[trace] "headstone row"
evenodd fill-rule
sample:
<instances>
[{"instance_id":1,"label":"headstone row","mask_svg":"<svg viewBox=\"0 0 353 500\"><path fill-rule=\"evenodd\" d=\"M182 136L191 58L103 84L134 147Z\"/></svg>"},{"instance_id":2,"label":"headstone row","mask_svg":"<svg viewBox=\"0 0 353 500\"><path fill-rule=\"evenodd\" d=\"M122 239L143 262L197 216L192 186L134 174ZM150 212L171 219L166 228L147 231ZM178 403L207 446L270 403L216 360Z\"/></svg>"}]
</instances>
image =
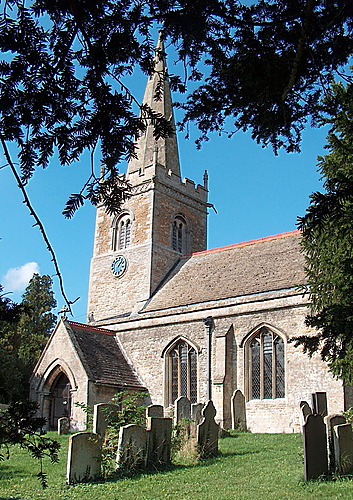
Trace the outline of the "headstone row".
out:
<instances>
[{"instance_id":1,"label":"headstone row","mask_svg":"<svg viewBox=\"0 0 353 500\"><path fill-rule=\"evenodd\" d=\"M327 415L327 402L324 393L316 393L320 396L313 398L313 411L306 402L300 402L301 416L303 424L302 428L303 432L304 454L304 474L305 480L315 479L321 476L326 476L329 472L344 475L353 474L353 432L351 424L346 423L345 417L340 414L335 414Z\"/></svg>"},{"instance_id":2,"label":"headstone row","mask_svg":"<svg viewBox=\"0 0 353 500\"><path fill-rule=\"evenodd\" d=\"M146 409L146 427L131 424L120 428L118 447L116 461L117 468L130 470L157 467L162 467L169 464L171 455L172 419L163 417L163 407L159 405L152 405ZM87 432L79 433L70 436L69 441L67 472L67 482L70 484L95 480L99 477L103 442L107 424L106 418L107 412L113 412L117 409L115 405L100 404L94 406L94 420L92 433ZM196 426L196 437L201 458L218 455L218 442L219 426L214 419L216 411L212 401L208 401L206 405L190 405L190 416L195 418ZM176 414L183 415L187 412L187 401L183 400L176 403Z\"/></svg>"}]
</instances>

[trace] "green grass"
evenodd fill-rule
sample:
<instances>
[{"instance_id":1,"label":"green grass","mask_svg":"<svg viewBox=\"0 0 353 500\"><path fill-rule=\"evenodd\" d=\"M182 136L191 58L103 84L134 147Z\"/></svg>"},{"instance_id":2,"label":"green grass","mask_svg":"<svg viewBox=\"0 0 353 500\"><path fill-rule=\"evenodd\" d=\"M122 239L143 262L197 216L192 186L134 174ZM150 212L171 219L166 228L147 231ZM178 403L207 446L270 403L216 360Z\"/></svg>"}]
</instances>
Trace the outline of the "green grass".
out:
<instances>
[{"instance_id":1,"label":"green grass","mask_svg":"<svg viewBox=\"0 0 353 500\"><path fill-rule=\"evenodd\" d=\"M353 481L348 480L303 482L302 437L296 434L256 435L244 433L220 440L221 456L207 460L196 466L176 466L167 471L142 475L110 482L69 486L65 485L65 476L67 445L67 437L61 436L62 449L60 453L60 463L55 465L45 463L45 469L48 474L49 488L43 491L35 475L39 469L38 464L23 451L13 448L10 460L0 463L0 500L28 500L32 499L59 500L101 500L160 500L164 499L227 500L233 499L246 500L273 499L308 500L308 498L321 499L353 499ZM57 437L54 433L50 433L52 437Z\"/></svg>"}]
</instances>

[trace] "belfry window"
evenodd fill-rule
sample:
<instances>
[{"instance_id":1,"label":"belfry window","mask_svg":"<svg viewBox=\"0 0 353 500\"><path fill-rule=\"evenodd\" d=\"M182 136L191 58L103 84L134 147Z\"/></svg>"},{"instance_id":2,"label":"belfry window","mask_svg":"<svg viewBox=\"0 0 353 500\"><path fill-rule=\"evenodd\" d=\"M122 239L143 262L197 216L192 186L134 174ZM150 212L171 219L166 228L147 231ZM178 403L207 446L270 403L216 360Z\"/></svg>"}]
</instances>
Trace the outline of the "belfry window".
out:
<instances>
[{"instance_id":1,"label":"belfry window","mask_svg":"<svg viewBox=\"0 0 353 500\"><path fill-rule=\"evenodd\" d=\"M284 342L282 338L264 326L255 336L251 338L248 344L249 388L249 399L272 399L285 397L285 357Z\"/></svg>"},{"instance_id":2,"label":"belfry window","mask_svg":"<svg viewBox=\"0 0 353 500\"><path fill-rule=\"evenodd\" d=\"M184 218L180 216L176 216L173 222L172 229L172 249L181 253L186 253L186 223Z\"/></svg>"},{"instance_id":3,"label":"belfry window","mask_svg":"<svg viewBox=\"0 0 353 500\"><path fill-rule=\"evenodd\" d=\"M125 248L129 247L131 239L131 217L127 214L118 219L113 225L112 242L112 249L113 251L125 249Z\"/></svg>"},{"instance_id":4,"label":"belfry window","mask_svg":"<svg viewBox=\"0 0 353 500\"><path fill-rule=\"evenodd\" d=\"M168 404L173 404L178 397L185 396L193 403L197 403L197 355L196 350L185 341L180 339L168 352L166 356L167 379L168 391Z\"/></svg>"}]
</instances>

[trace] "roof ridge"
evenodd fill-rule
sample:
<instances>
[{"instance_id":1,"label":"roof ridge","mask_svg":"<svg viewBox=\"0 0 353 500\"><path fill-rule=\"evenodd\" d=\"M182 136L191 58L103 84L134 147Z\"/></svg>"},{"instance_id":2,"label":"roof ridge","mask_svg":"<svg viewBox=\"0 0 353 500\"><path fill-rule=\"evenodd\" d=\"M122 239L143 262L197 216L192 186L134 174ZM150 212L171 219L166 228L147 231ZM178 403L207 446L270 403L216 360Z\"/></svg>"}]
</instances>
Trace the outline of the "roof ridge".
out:
<instances>
[{"instance_id":1,"label":"roof ridge","mask_svg":"<svg viewBox=\"0 0 353 500\"><path fill-rule=\"evenodd\" d=\"M217 247L215 248L189 254L184 256L184 258L189 258L195 256L209 254L229 250L235 248L252 245L263 242L282 238L301 233L299 230L291 230L293 231L285 232L281 233L260 238L237 243L221 247Z\"/></svg>"},{"instance_id":2,"label":"roof ridge","mask_svg":"<svg viewBox=\"0 0 353 500\"><path fill-rule=\"evenodd\" d=\"M115 336L116 334L116 332L112 330L105 329L98 327L94 326L90 326L90 325L72 321L68 320L68 322L70 325L71 326L80 328L88 330L93 331L107 335Z\"/></svg>"}]
</instances>

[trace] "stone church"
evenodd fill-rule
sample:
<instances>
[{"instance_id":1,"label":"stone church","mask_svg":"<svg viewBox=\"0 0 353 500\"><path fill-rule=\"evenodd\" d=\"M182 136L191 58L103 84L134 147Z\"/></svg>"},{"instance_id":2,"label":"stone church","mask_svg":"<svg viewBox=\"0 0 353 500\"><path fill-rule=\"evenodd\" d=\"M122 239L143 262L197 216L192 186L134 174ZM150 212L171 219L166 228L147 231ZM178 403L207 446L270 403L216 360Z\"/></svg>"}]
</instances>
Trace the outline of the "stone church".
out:
<instances>
[{"instance_id":1,"label":"stone church","mask_svg":"<svg viewBox=\"0 0 353 500\"><path fill-rule=\"evenodd\" d=\"M311 359L289 341L292 337L309 333L303 321L308 311L308 300L297 288L306 282L303 268L304 260L299 250L300 234L295 231L210 250L206 250L208 180L206 172L200 185L181 177L176 136L155 140L151 125L137 142L137 156L128 165L126 177L131 186L131 195L118 217L109 216L102 207L98 207L90 275L87 324L76 323L61 317L38 362L31 380L31 398L37 400L50 428L56 428L58 417L70 416L72 429L85 429L86 413L74 403L94 404L107 401L120 390L148 391L152 402L169 408L180 395L185 395L194 403L212 399L217 409L217 419L225 429L231 427L231 395L239 388L246 398L247 427L253 432L295 432L300 429L299 400L310 401L312 392L327 391L329 413L339 412L351 404L345 387L331 376L318 354ZM173 121L172 101L168 81L163 81L164 91L161 100L154 99L159 76L165 69L165 58L157 58L157 72L148 80L143 102ZM159 49L164 50L160 40Z\"/></svg>"}]
</instances>

